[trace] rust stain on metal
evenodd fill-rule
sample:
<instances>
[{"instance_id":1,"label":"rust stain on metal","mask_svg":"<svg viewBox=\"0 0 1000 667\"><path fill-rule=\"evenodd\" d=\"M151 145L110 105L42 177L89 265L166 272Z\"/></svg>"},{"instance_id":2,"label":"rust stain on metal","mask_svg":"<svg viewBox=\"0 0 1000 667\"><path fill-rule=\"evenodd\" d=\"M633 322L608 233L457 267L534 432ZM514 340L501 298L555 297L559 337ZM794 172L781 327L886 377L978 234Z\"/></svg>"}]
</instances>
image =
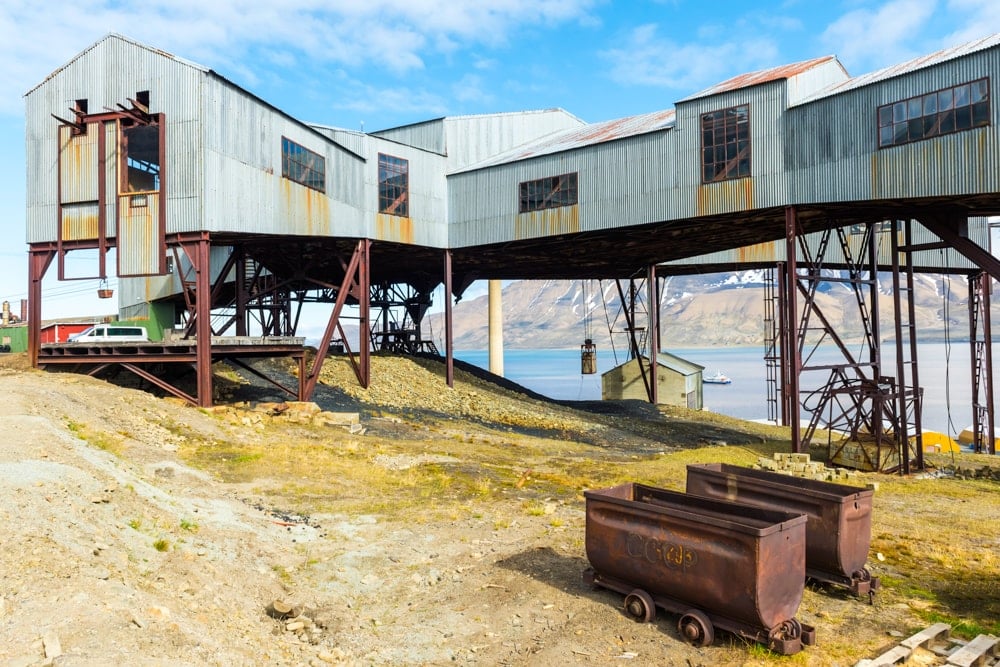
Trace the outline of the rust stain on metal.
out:
<instances>
[{"instance_id":1,"label":"rust stain on metal","mask_svg":"<svg viewBox=\"0 0 1000 667\"><path fill-rule=\"evenodd\" d=\"M72 135L69 127L63 125L60 129L60 203L72 203L88 201L94 201L98 198L97 191L98 176L97 171L97 128L83 135Z\"/></svg>"},{"instance_id":2,"label":"rust stain on metal","mask_svg":"<svg viewBox=\"0 0 1000 667\"><path fill-rule=\"evenodd\" d=\"M737 255L737 261L741 263L764 262L773 262L778 260L776 249L776 243L768 241L738 248L736 251Z\"/></svg>"},{"instance_id":3,"label":"rust stain on metal","mask_svg":"<svg viewBox=\"0 0 1000 667\"><path fill-rule=\"evenodd\" d=\"M92 240L98 238L98 216L95 214L80 214L68 209L63 209L61 223L62 227L61 232L61 238L64 240Z\"/></svg>"},{"instance_id":4,"label":"rust stain on metal","mask_svg":"<svg viewBox=\"0 0 1000 667\"><path fill-rule=\"evenodd\" d=\"M519 214L515 217L514 226L514 238L519 240L570 233L580 232L579 211L579 204L575 205L553 208Z\"/></svg>"},{"instance_id":5,"label":"rust stain on metal","mask_svg":"<svg viewBox=\"0 0 1000 667\"><path fill-rule=\"evenodd\" d=\"M783 654L795 653L814 638L793 617L801 602L805 580L806 516L688 495L632 483L585 493L586 502L585 547L593 572L585 575L595 584L627 594L626 610L635 607L637 620L650 620L649 603L683 614L680 624L686 640L710 644L714 625L763 643ZM685 624L693 609L699 616Z\"/></svg>"},{"instance_id":6,"label":"rust stain on metal","mask_svg":"<svg viewBox=\"0 0 1000 667\"><path fill-rule=\"evenodd\" d=\"M413 244L413 223L412 218L379 213L376 216L376 238L380 240Z\"/></svg>"},{"instance_id":7,"label":"rust stain on metal","mask_svg":"<svg viewBox=\"0 0 1000 667\"><path fill-rule=\"evenodd\" d=\"M285 225L293 229L298 229L309 235L324 235L329 233L330 223L329 200L325 194L313 189L296 183L286 178L281 179L283 206L282 217Z\"/></svg>"},{"instance_id":8,"label":"rust stain on metal","mask_svg":"<svg viewBox=\"0 0 1000 667\"><path fill-rule=\"evenodd\" d=\"M856 594L873 594L879 583L865 568L871 539L872 490L725 464L715 463L687 465L687 493L714 499L722 499L768 509L804 514L807 518L806 533L806 575L820 580L848 587Z\"/></svg>"},{"instance_id":9,"label":"rust stain on metal","mask_svg":"<svg viewBox=\"0 0 1000 667\"><path fill-rule=\"evenodd\" d=\"M756 85L789 78L803 73L819 65L835 60L835 56L829 55L813 59L784 65L768 69L739 75L700 92L688 99L694 99L740 89Z\"/></svg>"},{"instance_id":10,"label":"rust stain on metal","mask_svg":"<svg viewBox=\"0 0 1000 667\"><path fill-rule=\"evenodd\" d=\"M754 182L752 177L703 184L698 187L697 195L698 199L697 204L698 215L701 216L749 210L753 208L754 204L753 190Z\"/></svg>"}]
</instances>

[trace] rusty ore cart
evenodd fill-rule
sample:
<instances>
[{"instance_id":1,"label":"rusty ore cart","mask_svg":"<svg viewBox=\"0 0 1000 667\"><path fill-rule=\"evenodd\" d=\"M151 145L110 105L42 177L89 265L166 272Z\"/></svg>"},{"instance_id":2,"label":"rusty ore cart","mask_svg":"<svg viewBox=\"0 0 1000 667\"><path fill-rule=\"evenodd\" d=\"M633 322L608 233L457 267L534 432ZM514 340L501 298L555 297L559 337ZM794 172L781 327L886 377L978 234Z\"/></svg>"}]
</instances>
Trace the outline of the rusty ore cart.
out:
<instances>
[{"instance_id":1,"label":"rusty ore cart","mask_svg":"<svg viewBox=\"0 0 1000 667\"><path fill-rule=\"evenodd\" d=\"M716 627L765 645L776 652L790 656L815 641L815 630L793 618L803 596L805 576L805 516L708 499L633 483L586 492L586 553L591 566L584 574L585 582L625 594L625 612L639 621L653 621L657 606L681 615L677 626L682 638L698 647L712 644Z\"/></svg>"},{"instance_id":2,"label":"rusty ore cart","mask_svg":"<svg viewBox=\"0 0 1000 667\"><path fill-rule=\"evenodd\" d=\"M845 587L858 596L868 595L870 603L880 583L865 567L871 542L872 490L719 463L688 465L686 491L691 494L777 510L801 513L807 515L806 538L806 575L812 579Z\"/></svg>"}]
</instances>

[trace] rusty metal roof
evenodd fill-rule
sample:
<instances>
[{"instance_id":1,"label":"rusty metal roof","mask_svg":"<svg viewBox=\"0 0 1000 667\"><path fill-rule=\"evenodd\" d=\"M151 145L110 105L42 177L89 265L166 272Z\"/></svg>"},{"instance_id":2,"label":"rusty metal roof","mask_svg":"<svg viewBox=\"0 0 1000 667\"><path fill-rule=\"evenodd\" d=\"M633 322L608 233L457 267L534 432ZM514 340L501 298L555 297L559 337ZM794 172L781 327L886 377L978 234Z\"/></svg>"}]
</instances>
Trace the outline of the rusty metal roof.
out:
<instances>
[{"instance_id":1,"label":"rusty metal roof","mask_svg":"<svg viewBox=\"0 0 1000 667\"><path fill-rule=\"evenodd\" d=\"M790 78L803 73L815 67L831 61L836 61L836 56L828 55L821 57L749 73L738 75L695 94L680 101L684 102L757 85Z\"/></svg>"},{"instance_id":2,"label":"rusty metal roof","mask_svg":"<svg viewBox=\"0 0 1000 667\"><path fill-rule=\"evenodd\" d=\"M880 70L848 79L842 82L827 87L789 106L796 106L899 76L910 73L965 56L1000 45L1000 32L995 34L909 60L903 63L887 67Z\"/></svg>"},{"instance_id":3,"label":"rusty metal roof","mask_svg":"<svg viewBox=\"0 0 1000 667\"><path fill-rule=\"evenodd\" d=\"M672 128L675 123L675 113L673 109L654 112L586 125L582 127L559 131L479 163L470 166L459 171L472 171L488 167L566 151L634 136Z\"/></svg>"}]
</instances>

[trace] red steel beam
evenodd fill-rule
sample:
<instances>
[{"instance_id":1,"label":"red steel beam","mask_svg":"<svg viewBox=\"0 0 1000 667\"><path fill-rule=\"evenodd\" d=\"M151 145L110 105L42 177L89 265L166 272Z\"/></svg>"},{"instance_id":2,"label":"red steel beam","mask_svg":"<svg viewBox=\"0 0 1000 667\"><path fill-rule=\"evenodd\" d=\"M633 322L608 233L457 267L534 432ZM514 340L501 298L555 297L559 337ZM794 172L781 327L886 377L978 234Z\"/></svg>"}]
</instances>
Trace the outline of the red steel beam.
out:
<instances>
[{"instance_id":1,"label":"red steel beam","mask_svg":"<svg viewBox=\"0 0 1000 667\"><path fill-rule=\"evenodd\" d=\"M302 388L303 400L309 400L313 393L335 331L339 326L339 318L351 288L355 281L354 277L358 270L362 257L364 242L359 242L349 262L346 266L343 281L338 291L334 307L318 347L312 368L307 375ZM361 338L365 338L363 332Z\"/></svg>"},{"instance_id":2,"label":"red steel beam","mask_svg":"<svg viewBox=\"0 0 1000 667\"><path fill-rule=\"evenodd\" d=\"M648 352L650 361L650 372L651 380L649 386L649 400L654 405L658 405L658 365L659 343L657 334L658 330L658 311L659 307L657 295L656 274L656 264L650 264L648 268L647 287L648 310L647 314L649 330Z\"/></svg>"},{"instance_id":3,"label":"red steel beam","mask_svg":"<svg viewBox=\"0 0 1000 667\"><path fill-rule=\"evenodd\" d=\"M197 244L196 290L195 288L197 366L198 406L203 407L210 407L213 401L212 390L212 342L211 319L212 295L210 268L210 243L206 233Z\"/></svg>"},{"instance_id":4,"label":"red steel beam","mask_svg":"<svg viewBox=\"0 0 1000 667\"><path fill-rule=\"evenodd\" d=\"M454 386L453 340L452 295L452 256L450 250L444 250L444 259L445 327L445 352L446 384L450 387Z\"/></svg>"},{"instance_id":5,"label":"red steel beam","mask_svg":"<svg viewBox=\"0 0 1000 667\"><path fill-rule=\"evenodd\" d=\"M796 260L798 243L797 238L798 225L795 207L786 207L785 212L786 269L787 307L787 317L782 338L788 343L784 347L787 356L785 381L789 412L788 419L791 432L792 447L794 452L801 452L803 448L801 440L800 393L801 360L796 332L798 320L797 303L798 281Z\"/></svg>"},{"instance_id":6,"label":"red steel beam","mask_svg":"<svg viewBox=\"0 0 1000 667\"><path fill-rule=\"evenodd\" d=\"M40 347L41 309L42 281L56 253L51 247L42 247L32 246L29 252L29 263L28 338L29 356L32 367L37 367Z\"/></svg>"}]
</instances>

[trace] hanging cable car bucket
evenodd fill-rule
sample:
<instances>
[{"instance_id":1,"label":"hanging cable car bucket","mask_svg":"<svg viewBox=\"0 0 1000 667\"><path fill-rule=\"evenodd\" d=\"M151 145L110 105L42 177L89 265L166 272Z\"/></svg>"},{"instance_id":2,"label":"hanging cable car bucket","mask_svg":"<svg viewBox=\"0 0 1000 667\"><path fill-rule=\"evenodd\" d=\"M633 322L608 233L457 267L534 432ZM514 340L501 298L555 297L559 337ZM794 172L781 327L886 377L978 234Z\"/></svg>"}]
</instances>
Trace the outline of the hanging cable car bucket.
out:
<instances>
[{"instance_id":1,"label":"hanging cable car bucket","mask_svg":"<svg viewBox=\"0 0 1000 667\"><path fill-rule=\"evenodd\" d=\"M106 279L102 279L99 285L97 292L99 298L104 299L112 298L114 291L109 287Z\"/></svg>"},{"instance_id":2,"label":"hanging cable car bucket","mask_svg":"<svg viewBox=\"0 0 1000 667\"><path fill-rule=\"evenodd\" d=\"M587 338L581 348L581 374L585 375L597 373L596 352L596 346L591 339Z\"/></svg>"}]
</instances>

